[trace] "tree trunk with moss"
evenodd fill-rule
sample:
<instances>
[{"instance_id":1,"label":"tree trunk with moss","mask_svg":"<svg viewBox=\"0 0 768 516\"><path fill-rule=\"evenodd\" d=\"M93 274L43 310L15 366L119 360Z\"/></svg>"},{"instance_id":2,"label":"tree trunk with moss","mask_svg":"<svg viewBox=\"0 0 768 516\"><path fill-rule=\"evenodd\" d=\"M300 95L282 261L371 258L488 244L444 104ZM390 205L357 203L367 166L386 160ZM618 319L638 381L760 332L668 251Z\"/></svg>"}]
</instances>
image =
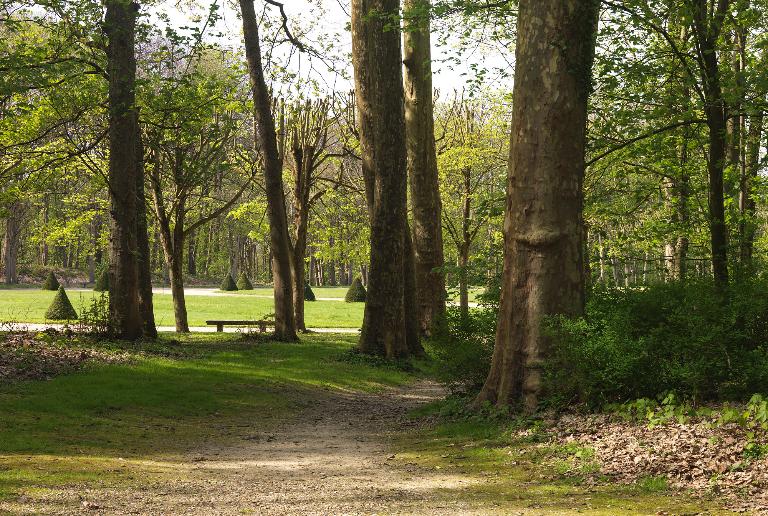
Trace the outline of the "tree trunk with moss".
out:
<instances>
[{"instance_id":1,"label":"tree trunk with moss","mask_svg":"<svg viewBox=\"0 0 768 516\"><path fill-rule=\"evenodd\" d=\"M571 316L582 314L584 308L583 239L582 219L585 140L588 96L590 91L599 0L520 0L510 155L504 228L504 271L498 325L491 369L477 401L518 407L529 413L537 408L542 388L542 365L549 351L549 342L541 328L546 316L561 314Z\"/></svg>"}]
</instances>

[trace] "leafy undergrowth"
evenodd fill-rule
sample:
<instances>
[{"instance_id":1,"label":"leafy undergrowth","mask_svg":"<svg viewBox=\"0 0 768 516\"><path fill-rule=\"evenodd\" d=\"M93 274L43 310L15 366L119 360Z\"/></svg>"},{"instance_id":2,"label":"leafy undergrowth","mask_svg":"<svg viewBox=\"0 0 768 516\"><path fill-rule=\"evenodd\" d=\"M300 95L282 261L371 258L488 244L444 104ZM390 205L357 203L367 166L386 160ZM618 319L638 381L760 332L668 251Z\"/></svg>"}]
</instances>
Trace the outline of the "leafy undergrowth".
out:
<instances>
[{"instance_id":1,"label":"leafy undergrowth","mask_svg":"<svg viewBox=\"0 0 768 516\"><path fill-rule=\"evenodd\" d=\"M599 439L579 439L574 432L580 427L583 431L580 436L589 435L587 427L603 436L610 436L618 443L633 431L641 432L645 425L626 422L616 427L597 424L586 427L588 419L581 420L574 416L570 421L512 420L502 414L471 415L456 409L463 401L449 399L414 413L424 424L416 434L397 436L395 461L405 468L414 467L441 470L447 474L465 475L476 480L461 487L462 496L482 501L506 514L724 514L749 511L757 508L748 496L729 500L725 505L716 489L689 489L668 478L662 469L634 467L639 463L624 460L627 453L620 444L612 448ZM669 441L657 443L669 452L674 451L675 443ZM621 456L620 463L613 461L612 453ZM455 491L445 493L446 497L457 496ZM617 476L616 471L623 468L625 473ZM676 460L668 453L666 460Z\"/></svg>"},{"instance_id":2,"label":"leafy undergrowth","mask_svg":"<svg viewBox=\"0 0 768 516\"><path fill-rule=\"evenodd\" d=\"M92 351L129 358L118 363L85 362L78 372L54 377L48 381L17 381L0 387L0 500L66 484L99 485L137 485L163 478L177 461L203 446L243 440L257 427L260 432L273 427L331 390L372 391L411 382L414 376L402 370L341 362L338 357L353 345L353 339L329 335L315 335L303 338L300 343L285 344L250 338L233 339L232 335L197 335L177 339L166 336L154 342L136 344L79 340L69 343L75 353Z\"/></svg>"}]
</instances>

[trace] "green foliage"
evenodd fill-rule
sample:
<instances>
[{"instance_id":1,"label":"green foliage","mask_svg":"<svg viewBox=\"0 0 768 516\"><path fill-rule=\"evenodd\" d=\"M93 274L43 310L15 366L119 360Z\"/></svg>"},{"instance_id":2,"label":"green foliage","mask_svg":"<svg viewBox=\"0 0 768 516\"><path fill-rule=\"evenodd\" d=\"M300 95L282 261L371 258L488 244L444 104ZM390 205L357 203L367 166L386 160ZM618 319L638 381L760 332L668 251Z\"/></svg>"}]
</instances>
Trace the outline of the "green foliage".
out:
<instances>
[{"instance_id":1,"label":"green foliage","mask_svg":"<svg viewBox=\"0 0 768 516\"><path fill-rule=\"evenodd\" d=\"M99 292L109 292L109 272L105 267L100 273L97 277L94 287L94 291Z\"/></svg>"},{"instance_id":2,"label":"green foliage","mask_svg":"<svg viewBox=\"0 0 768 516\"><path fill-rule=\"evenodd\" d=\"M42 290L48 290L55 291L60 288L60 284L55 275L51 270L48 275L42 286Z\"/></svg>"},{"instance_id":3,"label":"green foliage","mask_svg":"<svg viewBox=\"0 0 768 516\"><path fill-rule=\"evenodd\" d=\"M253 286L250 280L245 272L241 272L238 279L237 284L237 290L253 290ZM222 288L222 290L231 290L233 289L228 289Z\"/></svg>"},{"instance_id":4,"label":"green foliage","mask_svg":"<svg viewBox=\"0 0 768 516\"><path fill-rule=\"evenodd\" d=\"M68 297L63 287L59 286L58 290L54 298L45 315L46 319L57 321L70 320L74 320L78 319L77 314Z\"/></svg>"},{"instance_id":5,"label":"green foliage","mask_svg":"<svg viewBox=\"0 0 768 516\"><path fill-rule=\"evenodd\" d=\"M238 287L235 282L230 273L229 272L222 282L221 287L220 285L220 290L225 291L237 291Z\"/></svg>"},{"instance_id":6,"label":"green foliage","mask_svg":"<svg viewBox=\"0 0 768 516\"><path fill-rule=\"evenodd\" d=\"M593 292L587 306L586 317L574 320L559 318L548 321L547 328L552 337L552 355L545 368L546 399L549 404L560 406L582 402L593 408L637 398L659 399L672 391L681 398L695 401L744 399L753 392L764 392L768 383L768 284L764 278L735 283L726 294L718 294L709 281L659 284L640 289L600 289ZM680 413L672 411L666 415L675 418Z\"/></svg>"},{"instance_id":7,"label":"green foliage","mask_svg":"<svg viewBox=\"0 0 768 516\"><path fill-rule=\"evenodd\" d=\"M360 277L356 277L349 288L345 297L345 301L348 303L355 302L365 302L366 300L367 293L365 288Z\"/></svg>"},{"instance_id":8,"label":"green foliage","mask_svg":"<svg viewBox=\"0 0 768 516\"><path fill-rule=\"evenodd\" d=\"M305 283L304 292L304 300L312 302L316 301L316 297L309 283Z\"/></svg>"},{"instance_id":9,"label":"green foliage","mask_svg":"<svg viewBox=\"0 0 768 516\"><path fill-rule=\"evenodd\" d=\"M99 296L95 296L84 302L80 310L80 328L85 332L91 335L102 336L107 336L112 334L113 327L109 305L109 300L108 295L102 292Z\"/></svg>"},{"instance_id":10,"label":"green foliage","mask_svg":"<svg viewBox=\"0 0 768 516\"><path fill-rule=\"evenodd\" d=\"M471 310L468 314L462 314L458 307L449 307L446 314L444 330L429 341L428 348L439 364L436 368L436 375L455 392L472 392L480 389L486 378L489 370L494 347L499 295L498 281L488 285L483 294L478 295L479 307Z\"/></svg>"}]
</instances>

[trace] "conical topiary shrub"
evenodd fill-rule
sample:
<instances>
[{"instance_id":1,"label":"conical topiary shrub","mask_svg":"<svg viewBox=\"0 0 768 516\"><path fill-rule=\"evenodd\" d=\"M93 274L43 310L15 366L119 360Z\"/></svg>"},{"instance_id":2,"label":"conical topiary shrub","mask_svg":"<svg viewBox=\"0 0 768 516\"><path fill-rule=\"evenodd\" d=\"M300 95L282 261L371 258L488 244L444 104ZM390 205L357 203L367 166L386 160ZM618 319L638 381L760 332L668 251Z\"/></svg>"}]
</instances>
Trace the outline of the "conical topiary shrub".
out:
<instances>
[{"instance_id":1,"label":"conical topiary shrub","mask_svg":"<svg viewBox=\"0 0 768 516\"><path fill-rule=\"evenodd\" d=\"M75 320L79 318L69 299L63 287L59 286L58 290L54 298L45 315L46 319L53 320Z\"/></svg>"},{"instance_id":2,"label":"conical topiary shrub","mask_svg":"<svg viewBox=\"0 0 768 516\"><path fill-rule=\"evenodd\" d=\"M220 290L225 291L237 291L238 288L231 274L228 273L220 286Z\"/></svg>"},{"instance_id":3,"label":"conical topiary shrub","mask_svg":"<svg viewBox=\"0 0 768 516\"><path fill-rule=\"evenodd\" d=\"M253 290L253 286L247 275L243 272L241 272L238 279L237 284L237 289L242 290Z\"/></svg>"},{"instance_id":4,"label":"conical topiary shrub","mask_svg":"<svg viewBox=\"0 0 768 516\"><path fill-rule=\"evenodd\" d=\"M366 291L363 285L360 277L356 277L347 292L345 298L345 302L366 302Z\"/></svg>"},{"instance_id":5,"label":"conical topiary shrub","mask_svg":"<svg viewBox=\"0 0 768 516\"><path fill-rule=\"evenodd\" d=\"M304 300L307 301L316 301L316 298L314 292L313 292L309 283L305 283L304 294Z\"/></svg>"},{"instance_id":6,"label":"conical topiary shrub","mask_svg":"<svg viewBox=\"0 0 768 516\"><path fill-rule=\"evenodd\" d=\"M109 291L109 275L108 270L104 269L97 277L95 282L94 291L100 292L104 292Z\"/></svg>"},{"instance_id":7,"label":"conical topiary shrub","mask_svg":"<svg viewBox=\"0 0 768 516\"><path fill-rule=\"evenodd\" d=\"M48 276L42 286L42 290L49 290L54 291L59 290L60 284L53 272L49 272Z\"/></svg>"}]
</instances>

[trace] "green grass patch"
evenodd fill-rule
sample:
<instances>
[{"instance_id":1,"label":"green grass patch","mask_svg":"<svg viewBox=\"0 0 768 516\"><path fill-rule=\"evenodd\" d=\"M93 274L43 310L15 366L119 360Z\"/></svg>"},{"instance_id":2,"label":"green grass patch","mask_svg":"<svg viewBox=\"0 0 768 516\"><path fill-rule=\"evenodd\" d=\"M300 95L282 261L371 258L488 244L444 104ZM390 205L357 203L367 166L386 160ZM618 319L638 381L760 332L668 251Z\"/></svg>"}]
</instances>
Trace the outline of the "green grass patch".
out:
<instances>
[{"instance_id":1,"label":"green grass patch","mask_svg":"<svg viewBox=\"0 0 768 516\"><path fill-rule=\"evenodd\" d=\"M321 335L305 337L297 344L227 339L224 335L196 335L179 342L166 337L158 343L138 346L135 363L93 366L77 373L39 381L0 386L0 494L3 498L23 491L76 482L138 482L161 476L180 455L211 442L224 442L257 432L264 432L330 391L373 391L410 382L415 376L402 370L346 362L340 359L354 344L354 338ZM105 342L105 347L121 350L131 349L130 345Z\"/></svg>"},{"instance_id":2,"label":"green grass patch","mask_svg":"<svg viewBox=\"0 0 768 516\"><path fill-rule=\"evenodd\" d=\"M224 319L236 320L249 319L258 319L275 311L270 289L269 294L263 297L248 294L238 295L214 296L186 295L186 303L190 326L205 326L205 320ZM14 321L34 323L45 323L45 312L52 300L55 292L27 289L10 289L0 292L0 321ZM362 323L364 304L350 304L337 301L316 301L305 303L305 318L308 327L331 328L359 328ZM153 297L156 321L159 326L174 326L172 298L170 294L155 294ZM89 291L69 290L69 297L76 310L80 313L82 306L90 301L96 293Z\"/></svg>"}]
</instances>

